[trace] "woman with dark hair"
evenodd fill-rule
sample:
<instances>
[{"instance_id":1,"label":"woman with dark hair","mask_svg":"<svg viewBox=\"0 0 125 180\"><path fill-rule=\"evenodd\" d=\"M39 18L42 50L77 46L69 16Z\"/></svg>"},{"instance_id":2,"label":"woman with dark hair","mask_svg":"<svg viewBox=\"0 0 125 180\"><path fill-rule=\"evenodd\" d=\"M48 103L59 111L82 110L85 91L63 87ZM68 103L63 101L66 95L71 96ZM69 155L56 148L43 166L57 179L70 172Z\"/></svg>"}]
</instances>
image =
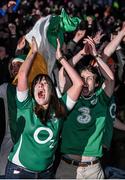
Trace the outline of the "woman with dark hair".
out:
<instances>
[{"instance_id":1,"label":"woman with dark hair","mask_svg":"<svg viewBox=\"0 0 125 180\"><path fill-rule=\"evenodd\" d=\"M56 58L58 61L65 69L72 81L72 85L69 89L60 100L57 97L54 86L51 80L48 75L42 74L37 75L33 81L31 87L31 94L28 88L28 75L34 59L37 53L37 45L34 37L32 40L32 53L26 59L20 68L18 75L17 92L17 122L19 130L17 134L18 139L9 155L9 159L8 164L6 170L6 178L11 178L17 179L26 178L33 179L37 178L46 179L54 178L54 173L53 166L54 156L58 142L59 137L61 128L63 124L63 120L66 115L66 112L72 109L80 94L82 87L83 83L80 77L74 69L69 64L61 53L59 40L57 40L57 45Z\"/></svg>"},{"instance_id":2,"label":"woman with dark hair","mask_svg":"<svg viewBox=\"0 0 125 180\"><path fill-rule=\"evenodd\" d=\"M44 74L38 74L34 79L31 86L31 91L32 97L34 97L35 99L34 89L36 88L37 84L40 85L42 81L48 84L49 88L49 92L48 93L50 96L49 95L46 101L49 101L49 105L46 111L46 112L43 113L43 108L39 103L38 101L37 103L37 98L36 99L36 100L35 113L39 118L42 123L45 124L47 123L48 118L50 118L50 114L52 109L55 111L55 115L57 118L64 117L66 116L66 112L64 107L58 98L56 92L54 85L51 79L48 75ZM39 92L38 96L44 96L43 93L44 92Z\"/></svg>"}]
</instances>

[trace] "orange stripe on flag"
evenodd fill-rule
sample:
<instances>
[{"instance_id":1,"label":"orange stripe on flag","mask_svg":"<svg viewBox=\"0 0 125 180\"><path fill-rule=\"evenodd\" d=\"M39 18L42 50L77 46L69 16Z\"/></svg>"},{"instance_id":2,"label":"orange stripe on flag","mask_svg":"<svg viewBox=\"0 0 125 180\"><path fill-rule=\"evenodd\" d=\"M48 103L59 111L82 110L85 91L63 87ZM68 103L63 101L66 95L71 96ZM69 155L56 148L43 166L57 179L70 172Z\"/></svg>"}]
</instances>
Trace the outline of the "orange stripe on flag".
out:
<instances>
[{"instance_id":1,"label":"orange stripe on flag","mask_svg":"<svg viewBox=\"0 0 125 180\"><path fill-rule=\"evenodd\" d=\"M29 74L28 81L30 85L36 75L40 74L38 73L48 74L47 64L46 63L45 59L41 54L37 53L37 55L34 60L32 67ZM16 85L17 83L17 75L13 81L13 84ZM27 56L29 56L31 52L31 49L30 51Z\"/></svg>"}]
</instances>

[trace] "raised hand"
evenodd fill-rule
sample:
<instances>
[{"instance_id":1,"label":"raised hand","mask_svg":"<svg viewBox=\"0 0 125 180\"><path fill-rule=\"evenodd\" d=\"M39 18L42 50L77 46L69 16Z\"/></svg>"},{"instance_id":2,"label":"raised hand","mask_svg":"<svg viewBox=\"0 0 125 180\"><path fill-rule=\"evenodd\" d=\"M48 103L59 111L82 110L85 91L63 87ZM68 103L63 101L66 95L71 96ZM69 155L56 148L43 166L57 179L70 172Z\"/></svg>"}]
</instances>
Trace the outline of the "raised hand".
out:
<instances>
[{"instance_id":1,"label":"raised hand","mask_svg":"<svg viewBox=\"0 0 125 180\"><path fill-rule=\"evenodd\" d=\"M24 48L26 43L25 36L22 36L19 40L17 45L17 49L20 50Z\"/></svg>"},{"instance_id":2,"label":"raised hand","mask_svg":"<svg viewBox=\"0 0 125 180\"><path fill-rule=\"evenodd\" d=\"M32 37L32 41L31 45L32 53L36 54L38 52L38 48L37 43L35 37Z\"/></svg>"},{"instance_id":3,"label":"raised hand","mask_svg":"<svg viewBox=\"0 0 125 180\"><path fill-rule=\"evenodd\" d=\"M11 34L14 35L16 34L16 25L12 23L9 23L8 26L9 29Z\"/></svg>"},{"instance_id":4,"label":"raised hand","mask_svg":"<svg viewBox=\"0 0 125 180\"><path fill-rule=\"evenodd\" d=\"M8 4L8 8L12 7L16 5L16 2L14 1L9 1Z\"/></svg>"},{"instance_id":5,"label":"raised hand","mask_svg":"<svg viewBox=\"0 0 125 180\"><path fill-rule=\"evenodd\" d=\"M57 39L57 44L56 57L57 61L62 55L62 53L60 47L60 42L58 38Z\"/></svg>"},{"instance_id":6,"label":"raised hand","mask_svg":"<svg viewBox=\"0 0 125 180\"><path fill-rule=\"evenodd\" d=\"M88 43L87 44L87 49L88 53L92 55L92 56L96 56L97 54L97 52L94 41L93 40L93 39L88 36L89 37L85 38L84 42Z\"/></svg>"},{"instance_id":7,"label":"raised hand","mask_svg":"<svg viewBox=\"0 0 125 180\"><path fill-rule=\"evenodd\" d=\"M98 31L93 39L93 40L95 44L99 44L102 38L105 34L104 34L100 31Z\"/></svg>"},{"instance_id":8,"label":"raised hand","mask_svg":"<svg viewBox=\"0 0 125 180\"><path fill-rule=\"evenodd\" d=\"M83 42L84 46L82 50L81 48L81 51L80 51L82 55L86 55L90 54L89 50L89 46L87 41L85 39Z\"/></svg>"},{"instance_id":9,"label":"raised hand","mask_svg":"<svg viewBox=\"0 0 125 180\"><path fill-rule=\"evenodd\" d=\"M75 35L73 39L74 42L75 40L76 44L78 42L85 36L86 30L78 30Z\"/></svg>"}]
</instances>

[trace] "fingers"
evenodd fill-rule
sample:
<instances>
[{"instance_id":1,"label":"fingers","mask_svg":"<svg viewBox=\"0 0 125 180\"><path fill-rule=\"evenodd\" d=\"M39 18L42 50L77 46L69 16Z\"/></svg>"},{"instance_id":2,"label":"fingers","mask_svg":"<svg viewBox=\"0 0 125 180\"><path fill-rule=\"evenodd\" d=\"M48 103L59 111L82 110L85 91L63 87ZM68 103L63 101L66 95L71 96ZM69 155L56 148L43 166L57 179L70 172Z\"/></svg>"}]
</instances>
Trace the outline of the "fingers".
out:
<instances>
[{"instance_id":1,"label":"fingers","mask_svg":"<svg viewBox=\"0 0 125 180\"><path fill-rule=\"evenodd\" d=\"M101 30L99 31L98 31L93 39L95 42L98 41L102 40L100 39L105 35Z\"/></svg>"},{"instance_id":2,"label":"fingers","mask_svg":"<svg viewBox=\"0 0 125 180\"><path fill-rule=\"evenodd\" d=\"M61 51L61 47L60 42L58 37L57 39L57 44L56 55L56 59L59 59L62 55Z\"/></svg>"},{"instance_id":3,"label":"fingers","mask_svg":"<svg viewBox=\"0 0 125 180\"><path fill-rule=\"evenodd\" d=\"M103 32L100 36L101 38L105 36L105 34Z\"/></svg>"},{"instance_id":4,"label":"fingers","mask_svg":"<svg viewBox=\"0 0 125 180\"><path fill-rule=\"evenodd\" d=\"M89 36L86 37L90 40L90 41L94 43L93 39Z\"/></svg>"},{"instance_id":5,"label":"fingers","mask_svg":"<svg viewBox=\"0 0 125 180\"><path fill-rule=\"evenodd\" d=\"M85 46L84 44L85 51L87 52L88 55L88 53L92 55L96 54L96 49L94 40L89 36L86 36L88 37L84 39Z\"/></svg>"},{"instance_id":6,"label":"fingers","mask_svg":"<svg viewBox=\"0 0 125 180\"><path fill-rule=\"evenodd\" d=\"M95 45L95 44L92 38L88 36L86 36L88 37L84 39L84 43L87 43L94 47Z\"/></svg>"},{"instance_id":7,"label":"fingers","mask_svg":"<svg viewBox=\"0 0 125 180\"><path fill-rule=\"evenodd\" d=\"M38 50L37 42L35 37L33 35L32 40L32 51L37 52Z\"/></svg>"},{"instance_id":8,"label":"fingers","mask_svg":"<svg viewBox=\"0 0 125 180\"><path fill-rule=\"evenodd\" d=\"M84 43L85 45L86 42L93 41L94 42L92 38L89 37L91 36L87 36L87 38L84 38L83 44Z\"/></svg>"},{"instance_id":9,"label":"fingers","mask_svg":"<svg viewBox=\"0 0 125 180\"><path fill-rule=\"evenodd\" d=\"M57 40L57 49L60 49L60 42L58 37Z\"/></svg>"},{"instance_id":10,"label":"fingers","mask_svg":"<svg viewBox=\"0 0 125 180\"><path fill-rule=\"evenodd\" d=\"M32 39L32 43L33 43L37 45L36 39L33 35Z\"/></svg>"},{"instance_id":11,"label":"fingers","mask_svg":"<svg viewBox=\"0 0 125 180\"><path fill-rule=\"evenodd\" d=\"M82 38L85 34L85 32L81 30L79 30L77 34L79 36Z\"/></svg>"},{"instance_id":12,"label":"fingers","mask_svg":"<svg viewBox=\"0 0 125 180\"><path fill-rule=\"evenodd\" d=\"M14 1L9 1L8 6L9 7L16 5L16 2Z\"/></svg>"},{"instance_id":13,"label":"fingers","mask_svg":"<svg viewBox=\"0 0 125 180\"><path fill-rule=\"evenodd\" d=\"M35 37L33 35L32 37L32 41L35 41Z\"/></svg>"},{"instance_id":14,"label":"fingers","mask_svg":"<svg viewBox=\"0 0 125 180\"><path fill-rule=\"evenodd\" d=\"M32 40L32 46L35 42L36 43L35 37L33 35Z\"/></svg>"},{"instance_id":15,"label":"fingers","mask_svg":"<svg viewBox=\"0 0 125 180\"><path fill-rule=\"evenodd\" d=\"M19 40L17 45L17 49L20 49L24 48L26 42L25 37L26 36L22 36Z\"/></svg>"}]
</instances>

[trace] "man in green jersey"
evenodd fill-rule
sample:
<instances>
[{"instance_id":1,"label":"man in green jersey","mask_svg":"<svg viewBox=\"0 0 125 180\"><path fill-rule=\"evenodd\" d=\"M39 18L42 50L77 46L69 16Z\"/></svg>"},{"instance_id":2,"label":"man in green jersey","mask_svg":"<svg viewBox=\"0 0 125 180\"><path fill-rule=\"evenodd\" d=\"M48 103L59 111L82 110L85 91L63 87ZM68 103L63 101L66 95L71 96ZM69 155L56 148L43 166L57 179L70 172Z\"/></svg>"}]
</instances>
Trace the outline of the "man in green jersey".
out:
<instances>
[{"instance_id":1,"label":"man in green jersey","mask_svg":"<svg viewBox=\"0 0 125 180\"><path fill-rule=\"evenodd\" d=\"M62 134L61 150L62 154L62 159L58 168L56 176L58 178L64 178L71 179L69 178L96 179L100 179L104 178L104 174L100 164L100 157L102 157L102 148L103 144L102 141L104 130L106 118L107 110L110 103L114 88L114 77L112 72L110 69L97 53L93 40L89 36L86 40L88 50L91 55L93 55L96 60L97 65L96 67L90 66L85 67L80 64L78 70L82 78L84 83L81 95L77 103L74 108L69 114L64 124ZM100 77L98 72L97 67L100 71L104 79L104 84L103 88L99 88L99 83Z\"/></svg>"}]
</instances>

